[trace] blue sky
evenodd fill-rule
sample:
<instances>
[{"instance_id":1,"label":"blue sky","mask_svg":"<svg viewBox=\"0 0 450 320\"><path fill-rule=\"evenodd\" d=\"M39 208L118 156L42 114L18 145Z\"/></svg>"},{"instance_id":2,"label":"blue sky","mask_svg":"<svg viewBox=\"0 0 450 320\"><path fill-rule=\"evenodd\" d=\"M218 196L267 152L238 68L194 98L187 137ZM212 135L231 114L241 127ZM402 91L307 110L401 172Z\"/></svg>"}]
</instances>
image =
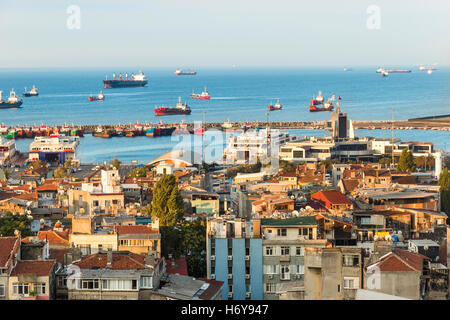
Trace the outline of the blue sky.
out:
<instances>
[{"instance_id":1,"label":"blue sky","mask_svg":"<svg viewBox=\"0 0 450 320\"><path fill-rule=\"evenodd\" d=\"M450 65L450 42L448 35L450 28L450 1L446 0L400 0L396 1L376 0L317 0L313 1L287 0L229 0L225 1L211 0L120 0L71 1L1 0L0 5L0 62L0 68L93 67L127 66L152 67L187 67L272 66L393 66L427 64ZM69 15L65 12L70 5L78 5L81 10L81 30L70 30L65 26ZM380 9L381 24L379 30L369 30L366 25L369 15L366 11L369 5L377 5Z\"/></svg>"}]
</instances>

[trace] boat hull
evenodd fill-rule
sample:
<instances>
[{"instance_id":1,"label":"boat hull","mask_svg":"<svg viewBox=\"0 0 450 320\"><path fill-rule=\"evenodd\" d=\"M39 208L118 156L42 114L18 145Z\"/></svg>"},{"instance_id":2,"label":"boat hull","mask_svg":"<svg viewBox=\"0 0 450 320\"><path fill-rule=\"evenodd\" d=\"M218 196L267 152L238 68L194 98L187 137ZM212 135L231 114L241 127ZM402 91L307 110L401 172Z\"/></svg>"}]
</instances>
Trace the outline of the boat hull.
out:
<instances>
[{"instance_id":1,"label":"boat hull","mask_svg":"<svg viewBox=\"0 0 450 320\"><path fill-rule=\"evenodd\" d=\"M156 116L175 115L187 115L191 114L191 110L173 110L177 108L175 108L171 109L167 108L163 109L154 109L155 114Z\"/></svg>"},{"instance_id":2,"label":"boat hull","mask_svg":"<svg viewBox=\"0 0 450 320\"><path fill-rule=\"evenodd\" d=\"M313 112L328 111L332 111L334 107L333 106L329 107L321 107L309 106L309 112Z\"/></svg>"},{"instance_id":3,"label":"boat hull","mask_svg":"<svg viewBox=\"0 0 450 320\"><path fill-rule=\"evenodd\" d=\"M32 93L24 93L23 96L26 97L35 97L39 95L39 93L34 94Z\"/></svg>"},{"instance_id":4,"label":"boat hull","mask_svg":"<svg viewBox=\"0 0 450 320\"><path fill-rule=\"evenodd\" d=\"M210 98L210 96L203 96L191 95L191 98L194 99L209 100Z\"/></svg>"},{"instance_id":5,"label":"boat hull","mask_svg":"<svg viewBox=\"0 0 450 320\"><path fill-rule=\"evenodd\" d=\"M104 88L114 88L133 87L143 87L149 82L146 80L139 81L137 80L103 80L104 86Z\"/></svg>"},{"instance_id":6,"label":"boat hull","mask_svg":"<svg viewBox=\"0 0 450 320\"><path fill-rule=\"evenodd\" d=\"M196 75L196 72L178 72L180 73L175 72L174 74L177 76L184 75Z\"/></svg>"},{"instance_id":7,"label":"boat hull","mask_svg":"<svg viewBox=\"0 0 450 320\"><path fill-rule=\"evenodd\" d=\"M90 101L102 101L104 100L104 96L103 98L93 97L89 96L88 99Z\"/></svg>"},{"instance_id":8,"label":"boat hull","mask_svg":"<svg viewBox=\"0 0 450 320\"><path fill-rule=\"evenodd\" d=\"M23 101L19 100L19 101L15 103L1 102L0 105L0 109L13 108L21 108L21 106L23 103Z\"/></svg>"}]
</instances>

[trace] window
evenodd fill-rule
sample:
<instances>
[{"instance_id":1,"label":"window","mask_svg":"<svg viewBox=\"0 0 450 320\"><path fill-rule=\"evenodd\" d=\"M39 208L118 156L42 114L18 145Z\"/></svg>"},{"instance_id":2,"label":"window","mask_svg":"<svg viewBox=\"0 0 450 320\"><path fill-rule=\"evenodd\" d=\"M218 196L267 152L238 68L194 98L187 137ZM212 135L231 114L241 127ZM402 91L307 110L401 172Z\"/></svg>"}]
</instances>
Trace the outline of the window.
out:
<instances>
[{"instance_id":1,"label":"window","mask_svg":"<svg viewBox=\"0 0 450 320\"><path fill-rule=\"evenodd\" d=\"M0 284L0 297L4 297L5 295L5 286L2 284Z\"/></svg>"},{"instance_id":2,"label":"window","mask_svg":"<svg viewBox=\"0 0 450 320\"><path fill-rule=\"evenodd\" d=\"M275 274L277 273L276 271L276 267L278 266L274 265L264 265L265 273L266 274Z\"/></svg>"},{"instance_id":3,"label":"window","mask_svg":"<svg viewBox=\"0 0 450 320\"><path fill-rule=\"evenodd\" d=\"M290 265L281 265L280 272L281 276L281 280L288 280L290 279L289 266Z\"/></svg>"},{"instance_id":4,"label":"window","mask_svg":"<svg viewBox=\"0 0 450 320\"><path fill-rule=\"evenodd\" d=\"M37 294L46 294L46 284L44 283L38 283L34 284L34 290L36 293Z\"/></svg>"},{"instance_id":5,"label":"window","mask_svg":"<svg viewBox=\"0 0 450 320\"><path fill-rule=\"evenodd\" d=\"M358 266L359 264L359 257L356 255L344 255L343 258L343 265L346 266Z\"/></svg>"},{"instance_id":6,"label":"window","mask_svg":"<svg viewBox=\"0 0 450 320\"><path fill-rule=\"evenodd\" d=\"M99 201L98 200L94 200L93 202L93 206L96 207L100 206L99 205Z\"/></svg>"},{"instance_id":7,"label":"window","mask_svg":"<svg viewBox=\"0 0 450 320\"><path fill-rule=\"evenodd\" d=\"M22 294L26 295L29 294L29 284L25 283L14 283L13 286L13 293L16 294L22 295Z\"/></svg>"},{"instance_id":8,"label":"window","mask_svg":"<svg viewBox=\"0 0 450 320\"><path fill-rule=\"evenodd\" d=\"M362 217L361 219L361 223L362 225L366 225L371 224L371 218L369 217Z\"/></svg>"},{"instance_id":9,"label":"window","mask_svg":"<svg viewBox=\"0 0 450 320\"><path fill-rule=\"evenodd\" d=\"M143 276L140 280L140 284L141 288L146 288L151 289L153 288L152 283L152 277Z\"/></svg>"},{"instance_id":10,"label":"window","mask_svg":"<svg viewBox=\"0 0 450 320\"><path fill-rule=\"evenodd\" d=\"M286 246L281 246L281 255L285 256L289 256L290 254L290 247Z\"/></svg>"},{"instance_id":11,"label":"window","mask_svg":"<svg viewBox=\"0 0 450 320\"><path fill-rule=\"evenodd\" d=\"M124 280L108 279L106 280L102 280L102 289L105 290L133 290L137 289L137 281L135 280ZM97 282L97 287L98 289L98 280L93 280Z\"/></svg>"},{"instance_id":12,"label":"window","mask_svg":"<svg viewBox=\"0 0 450 320\"><path fill-rule=\"evenodd\" d=\"M84 280L81 280L81 288L79 289L87 290L91 290L98 289L99 287L99 283L98 279L88 279Z\"/></svg>"},{"instance_id":13,"label":"window","mask_svg":"<svg viewBox=\"0 0 450 320\"><path fill-rule=\"evenodd\" d=\"M232 293L233 291L233 285L229 285L228 287L229 293Z\"/></svg>"},{"instance_id":14,"label":"window","mask_svg":"<svg viewBox=\"0 0 450 320\"><path fill-rule=\"evenodd\" d=\"M304 247L300 246L298 247L296 247L296 255L299 256L304 256Z\"/></svg>"},{"instance_id":15,"label":"window","mask_svg":"<svg viewBox=\"0 0 450 320\"><path fill-rule=\"evenodd\" d=\"M266 255L269 256L273 255L273 247L269 246L266 246Z\"/></svg>"},{"instance_id":16,"label":"window","mask_svg":"<svg viewBox=\"0 0 450 320\"><path fill-rule=\"evenodd\" d=\"M67 278L62 276L59 276L57 279L58 282L58 286L61 287L67 287Z\"/></svg>"},{"instance_id":17,"label":"window","mask_svg":"<svg viewBox=\"0 0 450 320\"><path fill-rule=\"evenodd\" d=\"M296 274L304 274L304 265L296 265Z\"/></svg>"},{"instance_id":18,"label":"window","mask_svg":"<svg viewBox=\"0 0 450 320\"><path fill-rule=\"evenodd\" d=\"M344 277L344 281L343 286L344 289L356 289L360 286L358 286L359 278L356 278Z\"/></svg>"},{"instance_id":19,"label":"window","mask_svg":"<svg viewBox=\"0 0 450 320\"><path fill-rule=\"evenodd\" d=\"M275 293L276 289L276 284L272 283L266 283L265 288L265 292L268 293Z\"/></svg>"},{"instance_id":20,"label":"window","mask_svg":"<svg viewBox=\"0 0 450 320\"><path fill-rule=\"evenodd\" d=\"M287 229L285 228L280 228L282 229L277 229L277 235L280 236L287 236Z\"/></svg>"}]
</instances>

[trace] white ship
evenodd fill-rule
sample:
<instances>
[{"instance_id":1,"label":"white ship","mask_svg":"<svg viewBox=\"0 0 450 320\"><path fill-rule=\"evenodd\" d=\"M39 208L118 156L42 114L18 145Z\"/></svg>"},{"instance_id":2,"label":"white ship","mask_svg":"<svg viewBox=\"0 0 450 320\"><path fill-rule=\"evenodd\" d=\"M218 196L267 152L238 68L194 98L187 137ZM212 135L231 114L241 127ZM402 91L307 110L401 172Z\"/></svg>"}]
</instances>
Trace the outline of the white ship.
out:
<instances>
[{"instance_id":1,"label":"white ship","mask_svg":"<svg viewBox=\"0 0 450 320\"><path fill-rule=\"evenodd\" d=\"M5 139L2 137L0 137L0 165L3 165L15 155L16 151L16 147L15 140L11 139Z\"/></svg>"},{"instance_id":2,"label":"white ship","mask_svg":"<svg viewBox=\"0 0 450 320\"><path fill-rule=\"evenodd\" d=\"M73 159L77 159L77 148L80 142L80 138L77 136L60 136L56 134L49 137L41 136L35 137L34 141L30 145L29 160L34 161L38 160L45 161L52 164L64 164L66 160Z\"/></svg>"}]
</instances>

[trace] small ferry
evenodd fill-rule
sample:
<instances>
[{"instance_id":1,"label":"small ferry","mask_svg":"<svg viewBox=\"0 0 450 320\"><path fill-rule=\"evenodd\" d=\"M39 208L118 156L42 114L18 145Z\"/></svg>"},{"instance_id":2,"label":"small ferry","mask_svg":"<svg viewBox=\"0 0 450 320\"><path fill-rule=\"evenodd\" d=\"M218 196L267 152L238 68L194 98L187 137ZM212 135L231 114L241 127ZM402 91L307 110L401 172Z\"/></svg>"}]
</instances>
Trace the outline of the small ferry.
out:
<instances>
[{"instance_id":1,"label":"small ferry","mask_svg":"<svg viewBox=\"0 0 450 320\"><path fill-rule=\"evenodd\" d=\"M9 108L20 108L23 102L22 100L18 98L14 90L15 89L12 89L9 96L7 101L2 100L2 92L0 89L0 109Z\"/></svg>"},{"instance_id":2,"label":"small ferry","mask_svg":"<svg viewBox=\"0 0 450 320\"><path fill-rule=\"evenodd\" d=\"M171 115L178 115L176 114L188 115L192 112L190 108L185 101L185 103L181 103L181 97L179 97L176 107L164 107L166 106L156 107L154 110L156 116Z\"/></svg>"},{"instance_id":3,"label":"small ferry","mask_svg":"<svg viewBox=\"0 0 450 320\"><path fill-rule=\"evenodd\" d=\"M282 106L280 102L279 101L278 99L277 102L273 105L272 103L268 105L268 107L269 111L280 110L282 109Z\"/></svg>"},{"instance_id":4,"label":"small ferry","mask_svg":"<svg viewBox=\"0 0 450 320\"><path fill-rule=\"evenodd\" d=\"M173 73L177 76L182 75L196 75L196 72L194 71L185 71L179 68Z\"/></svg>"},{"instance_id":5,"label":"small ferry","mask_svg":"<svg viewBox=\"0 0 450 320\"><path fill-rule=\"evenodd\" d=\"M37 96L39 95L38 90L35 86L34 84L33 87L30 91L27 91L27 89L25 86L25 92L23 94L24 97L30 97Z\"/></svg>"},{"instance_id":6,"label":"small ferry","mask_svg":"<svg viewBox=\"0 0 450 320\"><path fill-rule=\"evenodd\" d=\"M101 90L97 97L89 96L88 99L90 101L103 101L105 98Z\"/></svg>"},{"instance_id":7,"label":"small ferry","mask_svg":"<svg viewBox=\"0 0 450 320\"><path fill-rule=\"evenodd\" d=\"M200 94L192 93L191 96L192 99L210 99L210 94L207 92L206 87L205 87L203 92Z\"/></svg>"}]
</instances>

